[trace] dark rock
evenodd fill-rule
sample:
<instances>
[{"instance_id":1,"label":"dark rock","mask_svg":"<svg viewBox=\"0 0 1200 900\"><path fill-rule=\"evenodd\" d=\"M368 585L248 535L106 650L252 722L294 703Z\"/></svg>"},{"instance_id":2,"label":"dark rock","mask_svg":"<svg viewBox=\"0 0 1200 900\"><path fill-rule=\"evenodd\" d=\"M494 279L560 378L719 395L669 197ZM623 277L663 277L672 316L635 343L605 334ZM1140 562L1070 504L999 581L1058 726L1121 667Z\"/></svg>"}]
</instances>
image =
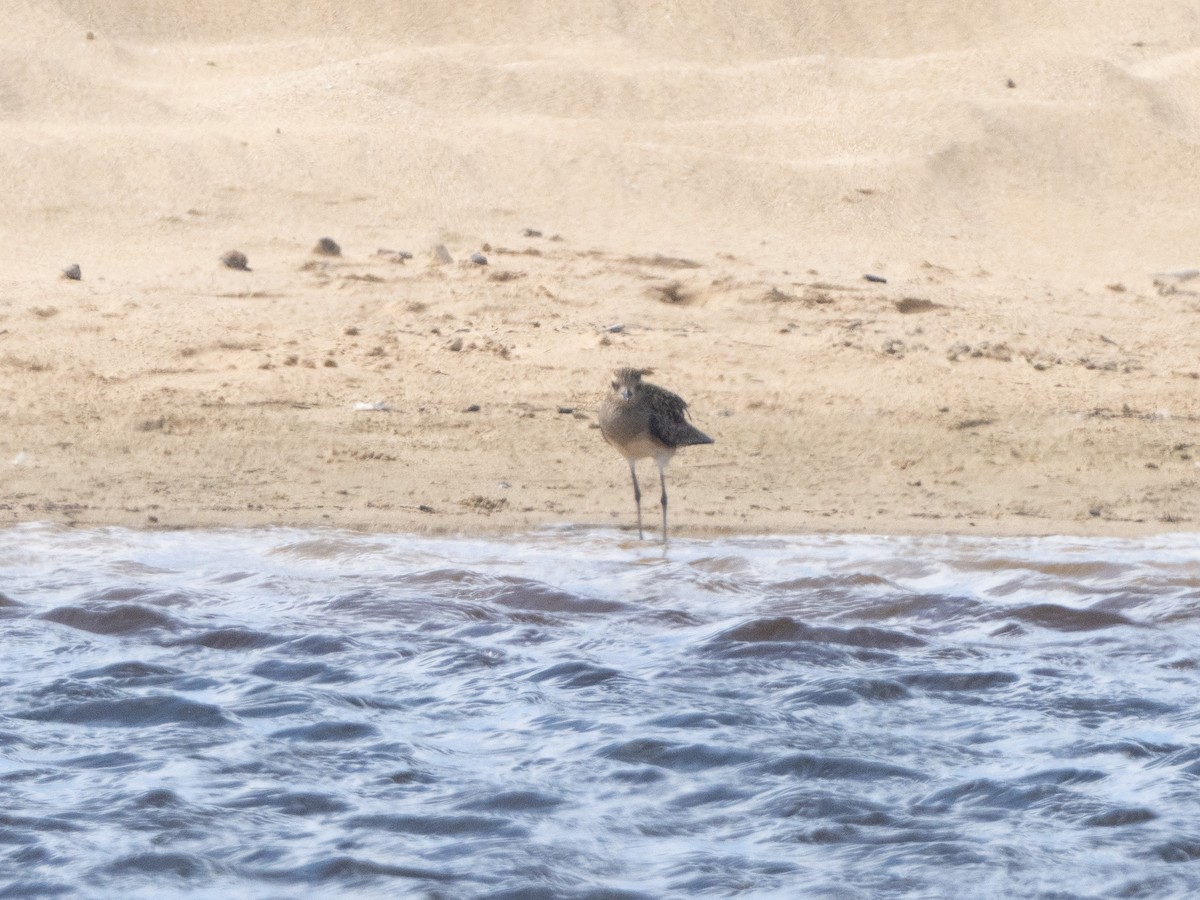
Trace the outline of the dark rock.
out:
<instances>
[{"instance_id":1,"label":"dark rock","mask_svg":"<svg viewBox=\"0 0 1200 900\"><path fill-rule=\"evenodd\" d=\"M222 255L221 261L226 267L237 270L250 271L248 264L248 260L245 254L237 250L231 250Z\"/></svg>"}]
</instances>

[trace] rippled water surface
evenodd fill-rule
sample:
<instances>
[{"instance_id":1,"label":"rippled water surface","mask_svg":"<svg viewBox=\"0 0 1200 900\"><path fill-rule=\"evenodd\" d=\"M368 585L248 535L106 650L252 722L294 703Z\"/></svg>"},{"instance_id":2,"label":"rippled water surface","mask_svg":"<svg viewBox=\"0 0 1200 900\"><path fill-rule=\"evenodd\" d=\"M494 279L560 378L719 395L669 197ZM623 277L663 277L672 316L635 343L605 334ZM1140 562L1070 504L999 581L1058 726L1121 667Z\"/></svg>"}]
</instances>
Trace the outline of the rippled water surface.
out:
<instances>
[{"instance_id":1,"label":"rippled water surface","mask_svg":"<svg viewBox=\"0 0 1200 900\"><path fill-rule=\"evenodd\" d=\"M668 551L612 533L546 533L515 540L435 539L286 530L176 533L90 532L24 527L0 532L0 896L690 897L1184 897L1200 895L1200 535L1125 541L817 537L674 542Z\"/></svg>"}]
</instances>

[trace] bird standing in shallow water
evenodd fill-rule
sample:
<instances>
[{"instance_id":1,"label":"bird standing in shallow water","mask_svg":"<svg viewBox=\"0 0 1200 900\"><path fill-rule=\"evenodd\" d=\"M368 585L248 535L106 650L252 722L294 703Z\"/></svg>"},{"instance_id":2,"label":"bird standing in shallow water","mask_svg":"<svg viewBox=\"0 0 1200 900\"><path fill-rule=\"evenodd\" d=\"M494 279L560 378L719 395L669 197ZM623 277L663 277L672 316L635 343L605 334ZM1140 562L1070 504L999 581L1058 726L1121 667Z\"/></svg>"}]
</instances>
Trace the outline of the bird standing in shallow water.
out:
<instances>
[{"instance_id":1,"label":"bird standing in shallow water","mask_svg":"<svg viewBox=\"0 0 1200 900\"><path fill-rule=\"evenodd\" d=\"M679 396L663 388L643 381L641 376L652 373L647 369L622 368L615 371L611 390L600 411L599 422L603 436L629 462L637 510L639 539L644 538L640 505L641 494L636 473L636 460L651 457L657 464L660 472L663 540L667 539L667 493L665 485L665 466L680 446L714 443L713 439L698 430L687 419L687 403Z\"/></svg>"}]
</instances>

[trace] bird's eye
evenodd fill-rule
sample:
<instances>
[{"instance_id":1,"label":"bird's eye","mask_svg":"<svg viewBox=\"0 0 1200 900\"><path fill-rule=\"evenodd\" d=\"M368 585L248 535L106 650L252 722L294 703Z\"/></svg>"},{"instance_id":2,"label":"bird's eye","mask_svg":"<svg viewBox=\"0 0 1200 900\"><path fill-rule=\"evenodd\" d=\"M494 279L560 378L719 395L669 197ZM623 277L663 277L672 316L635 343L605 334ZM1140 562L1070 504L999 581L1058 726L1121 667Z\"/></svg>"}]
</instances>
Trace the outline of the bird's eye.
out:
<instances>
[{"instance_id":1,"label":"bird's eye","mask_svg":"<svg viewBox=\"0 0 1200 900\"><path fill-rule=\"evenodd\" d=\"M613 381L612 383L612 387L614 390L618 389L619 385L617 381Z\"/></svg>"}]
</instances>

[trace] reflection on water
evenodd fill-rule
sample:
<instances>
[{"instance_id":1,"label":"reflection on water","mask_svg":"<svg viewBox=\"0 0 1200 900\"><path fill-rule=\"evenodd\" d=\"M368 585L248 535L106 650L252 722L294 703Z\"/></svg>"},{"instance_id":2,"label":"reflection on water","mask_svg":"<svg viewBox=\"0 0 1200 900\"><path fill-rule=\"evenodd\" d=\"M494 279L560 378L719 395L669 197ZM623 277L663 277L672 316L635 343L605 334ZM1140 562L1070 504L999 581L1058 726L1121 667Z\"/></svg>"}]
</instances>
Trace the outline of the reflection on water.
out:
<instances>
[{"instance_id":1,"label":"reflection on water","mask_svg":"<svg viewBox=\"0 0 1200 900\"><path fill-rule=\"evenodd\" d=\"M1200 536L1133 541L822 537L673 542L669 552L610 533L546 533L515 540L431 539L291 530L149 533L22 527L0 532L0 610L6 637L0 657L0 894L19 896L649 897L736 894L779 897L1190 896L1200 892Z\"/></svg>"}]
</instances>

